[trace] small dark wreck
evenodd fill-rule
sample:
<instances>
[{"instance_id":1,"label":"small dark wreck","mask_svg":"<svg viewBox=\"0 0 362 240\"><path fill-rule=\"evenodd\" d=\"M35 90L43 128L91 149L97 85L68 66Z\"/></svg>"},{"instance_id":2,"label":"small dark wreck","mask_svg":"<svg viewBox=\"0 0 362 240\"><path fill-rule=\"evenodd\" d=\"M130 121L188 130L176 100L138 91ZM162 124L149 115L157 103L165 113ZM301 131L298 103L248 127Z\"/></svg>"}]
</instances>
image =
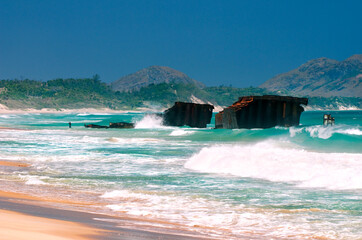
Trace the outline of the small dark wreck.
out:
<instances>
[{"instance_id":1,"label":"small dark wreck","mask_svg":"<svg viewBox=\"0 0 362 240\"><path fill-rule=\"evenodd\" d=\"M287 127L299 125L300 120L300 116L304 109L300 104L307 105L308 103L308 98L301 98L286 96L265 95L263 96L248 96L240 97L238 101L226 108L215 116L215 128L233 129L238 128L244 128L248 129L255 128L270 128L276 126L282 126Z\"/></svg>"},{"instance_id":2,"label":"small dark wreck","mask_svg":"<svg viewBox=\"0 0 362 240\"><path fill-rule=\"evenodd\" d=\"M187 126L197 128L206 128L207 124L211 123L212 113L215 106L208 104L184 103L186 102L175 102L174 106L166 110L163 114L159 114L163 119L163 125L168 126Z\"/></svg>"},{"instance_id":3,"label":"small dark wreck","mask_svg":"<svg viewBox=\"0 0 362 240\"><path fill-rule=\"evenodd\" d=\"M122 122L118 122L116 123L110 123L109 126L100 125L94 124L85 124L83 125L87 128L123 128L121 129L128 128L134 128L134 124L132 123Z\"/></svg>"}]
</instances>

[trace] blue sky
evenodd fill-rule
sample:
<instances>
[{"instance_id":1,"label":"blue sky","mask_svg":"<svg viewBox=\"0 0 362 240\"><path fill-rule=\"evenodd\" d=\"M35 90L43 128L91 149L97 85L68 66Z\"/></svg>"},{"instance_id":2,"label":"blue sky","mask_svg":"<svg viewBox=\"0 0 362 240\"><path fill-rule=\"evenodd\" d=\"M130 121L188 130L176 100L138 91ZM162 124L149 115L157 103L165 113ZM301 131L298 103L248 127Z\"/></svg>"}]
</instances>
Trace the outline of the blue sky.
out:
<instances>
[{"instance_id":1,"label":"blue sky","mask_svg":"<svg viewBox=\"0 0 362 240\"><path fill-rule=\"evenodd\" d=\"M0 79L26 78L40 80L47 80L60 77L67 78L90 77L97 73L104 82L111 82L123 76L152 65L170 66L209 86L230 85L238 87L257 86L277 74L291 70L311 59L322 57L343 60L354 54L362 54L362 1L276 1L197 1L193 0L167 1L153 1L133 0L127 1L93 0L61 1L43 0L22 1L12 0L0 0Z\"/></svg>"}]
</instances>

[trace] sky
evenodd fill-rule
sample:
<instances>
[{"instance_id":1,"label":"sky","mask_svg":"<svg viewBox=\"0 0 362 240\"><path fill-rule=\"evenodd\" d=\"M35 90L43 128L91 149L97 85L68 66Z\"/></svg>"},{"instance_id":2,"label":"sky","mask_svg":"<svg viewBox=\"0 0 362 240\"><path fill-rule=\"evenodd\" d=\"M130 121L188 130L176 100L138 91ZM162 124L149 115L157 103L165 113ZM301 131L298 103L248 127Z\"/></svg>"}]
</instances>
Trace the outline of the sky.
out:
<instances>
[{"instance_id":1,"label":"sky","mask_svg":"<svg viewBox=\"0 0 362 240\"><path fill-rule=\"evenodd\" d=\"M362 1L343 0L337 1L304 0L244 1L223 1L171 0L167 1L121 0L59 0L0 0L0 79L31 79L44 81L57 78L84 78L99 74L102 81L111 82L123 76L153 65L167 66L176 69L209 86L230 85L237 87L257 86L278 74L289 71L314 58L325 57L341 61L353 55L362 53Z\"/></svg>"}]
</instances>

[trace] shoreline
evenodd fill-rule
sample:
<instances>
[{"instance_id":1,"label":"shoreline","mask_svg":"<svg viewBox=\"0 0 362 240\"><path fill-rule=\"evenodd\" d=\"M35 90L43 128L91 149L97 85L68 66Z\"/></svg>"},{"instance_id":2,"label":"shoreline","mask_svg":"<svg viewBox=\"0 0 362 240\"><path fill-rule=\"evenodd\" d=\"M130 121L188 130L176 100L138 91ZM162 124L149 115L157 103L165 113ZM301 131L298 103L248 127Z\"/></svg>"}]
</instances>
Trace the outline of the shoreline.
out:
<instances>
[{"instance_id":1,"label":"shoreline","mask_svg":"<svg viewBox=\"0 0 362 240\"><path fill-rule=\"evenodd\" d=\"M154 239L172 239L176 240L199 239L214 239L206 235L196 232L187 231L178 229L176 224L173 228L155 227L142 225L149 220L133 218L125 216L119 216L107 215L103 213L96 213L91 209L95 203L71 200L47 198L22 193L0 190L0 233L1 239L32 239L45 240L50 239L59 240L72 239L76 240L95 239L103 240L129 239L141 240ZM16 161L11 161L0 159L0 168L10 170L15 170L30 167L26 162ZM79 210L80 205L83 210Z\"/></svg>"},{"instance_id":2,"label":"shoreline","mask_svg":"<svg viewBox=\"0 0 362 240\"><path fill-rule=\"evenodd\" d=\"M301 216L310 214L324 224L323 231L333 230L325 216L334 210L338 211L343 210L338 207L324 211L323 207L310 209L302 207L290 210L287 205L275 206L280 200L278 195L269 202L264 203L264 196L269 197L268 192L260 197L260 205L249 204L254 195L239 202L246 205L240 207L238 203L239 199L228 201L234 197L235 192L241 189L239 179L224 182L224 176L213 178L209 188L204 191L203 181L211 179L203 173L199 174L189 173L192 177L196 176L197 185L187 181L183 182L184 173L194 172L195 165L185 167L185 163L190 159L190 155L184 153L184 149L190 149L192 153L197 154L201 149L224 142L231 146L235 143L235 133L228 131L225 137L211 142L208 138L203 137L211 131L193 131L195 138L183 137L180 142L179 134L172 138L169 130L157 130L130 132L117 132L107 135L102 131L89 133L84 131L76 131L77 136L73 137L75 131L50 131L46 130L26 132L1 130L3 139L0 157L4 164L9 165L12 160L16 166L3 166L6 171L0 171L5 174L0 181L2 186L1 190L11 192L19 192L39 198L33 201L11 197L12 206L7 203L0 203L0 209L9 206L11 211L22 212L18 209L25 205L27 209L33 209L34 205L47 206L46 214L51 213L53 209L72 210L88 213L96 212L102 214L101 218L109 219L108 223L98 220L95 224L104 224L111 227L115 225L114 219L121 226L125 226L132 229L141 229L162 232L175 231L183 229L200 235L204 232L208 236L228 236L234 233L242 233L251 237L244 237L247 239L259 237L274 227L282 229L277 234L303 237L303 234L323 237L328 235L314 230L314 221L308 221L311 227L311 231L298 224ZM312 160L316 157L333 161L340 159L339 153L345 160L335 165L330 164L324 165L328 169L310 180L318 179L317 184L310 186L308 181L303 181L303 175L295 176L308 186L299 192L309 194L309 189L318 187L322 189L349 189L358 186L358 174L354 174L357 166L354 162L348 163L349 156L346 151L356 151L350 147L332 145L338 155L322 148L316 150L307 148L313 144L299 146L308 150L302 157L300 161L303 166L314 165ZM39 119L40 125L60 116L43 114L43 116L27 115L14 115L4 116L3 123L20 123L29 118ZM258 145L266 136L276 142L283 144L292 138L290 131L283 128L272 135L266 134L255 142L256 149L261 149ZM328 183L323 180L337 169L344 172L348 172L351 180L349 184L341 184L341 181ZM342 128L335 129L347 136L352 135L360 135L360 131L357 125L341 122ZM290 148L275 148L275 144L260 145L265 148L264 156L277 149L279 158L290 154ZM209 198L203 193L213 192L214 188L211 184L220 185L220 178L223 182L232 186L220 195L213 195ZM294 191L294 183L290 184L290 175L286 175L281 184L274 184L272 179L272 186L277 186L276 190L281 192L290 190ZM280 167L279 162L272 159L272 167L277 166L276 171L265 174L254 175L268 180L276 172L285 171L285 166ZM310 122L311 131L321 129L313 122L319 122L318 114L309 114L305 120ZM357 194L348 190L346 196L346 206L354 207L354 200ZM141 152L145 150L149 151L160 150L151 155L150 160L133 154ZM297 224L291 226L302 230L294 232L284 227L289 217ZM346 211L338 215L355 221L359 219L350 212ZM317 138L308 133L302 135L302 139L313 140L320 142L323 136ZM285 203L292 204L297 200L308 206L310 199L296 198ZM21 161L32 164L29 168L18 171L15 167L20 167ZM345 112L347 117L359 121L360 112L352 114ZM259 177L257 180L251 179L245 186L254 186L260 183ZM204 159L213 154L214 148L205 155L197 155L196 159ZM159 152L168 152L171 148L173 153L159 159ZM255 132L243 131L237 133L240 138ZM220 157L228 158L228 152L230 148L226 147ZM131 150L126 157L120 156L119 152L124 153L123 149ZM349 139L359 139L350 137L345 141L353 146L359 146ZM92 120L99 118L106 118L110 116L86 116ZM350 226L351 235L359 232L356 227ZM328 195L322 192L323 196L330 197L332 204L335 199L334 194ZM226 165L223 171L226 175L233 165ZM187 192L172 191L176 186L178 190L181 185ZM234 158L242 163L246 159L238 155ZM243 176L243 172L235 172L232 178ZM286 218L280 220L275 217L279 214L285 214ZM333 140L322 140L328 144L321 147L328 147L329 143L333 143ZM251 156L252 160L259 161L259 155ZM202 171L209 175L209 168L203 167ZM247 214L252 214L250 219L242 219ZM156 223L157 218L166 222L160 224ZM136 159L135 165L131 165L129 160ZM299 166L290 170L297 171L302 170ZM260 185L260 189L264 189L264 179ZM75 216L65 220L76 221ZM151 166L150 170L145 171L145 166ZM36 216L39 211L28 213ZM259 220L266 219L265 226ZM230 224L229 220L235 217L235 221ZM173 143L181 144L175 149ZM70 200L65 205L61 200ZM254 152L254 141L250 145ZM320 172L317 167L312 173ZM299 147L293 150L294 153L299 151ZM123 186L124 181L131 184ZM90 219L100 218L93 215ZM122 148L128 142L133 143ZM189 148L191 144L198 147ZM165 177L164 172L171 175ZM20 202L21 206L13 205ZM98 155L101 149L103 155ZM154 165L148 165L151 160ZM267 183L265 189L270 189ZM336 180L345 178L344 175ZM77 212L72 215L83 214ZM144 145L151 146L145 149ZM97 183L104 184L98 187ZM256 222L255 226L250 225ZM219 222L214 223L214 219Z\"/></svg>"},{"instance_id":3,"label":"shoreline","mask_svg":"<svg viewBox=\"0 0 362 240\"><path fill-rule=\"evenodd\" d=\"M41 109L10 109L0 104L0 114L57 114L95 114L99 113L104 114L113 114L136 113L157 113L162 112L168 108L160 109L141 108L133 110L115 110L107 108L102 108L98 109L92 108L70 109L61 109L61 110L45 108ZM362 111L362 109L355 108L333 109L311 108L306 107L304 111L308 112L331 111ZM224 109L217 109L220 111L213 111L215 114Z\"/></svg>"},{"instance_id":4,"label":"shoreline","mask_svg":"<svg viewBox=\"0 0 362 240\"><path fill-rule=\"evenodd\" d=\"M5 210L0 210L0 232L3 239L36 239L40 240L55 239L73 239L77 240L96 239L101 230L96 229L86 226L88 225L67 221L47 218L21 213L21 212ZM4 205L4 201L0 200L0 204Z\"/></svg>"},{"instance_id":5,"label":"shoreline","mask_svg":"<svg viewBox=\"0 0 362 240\"><path fill-rule=\"evenodd\" d=\"M10 109L0 104L0 114L20 114L45 113L54 114L75 113L130 113L151 112L155 112L155 110L154 109L142 108L134 110L115 110L107 108L102 108L98 109L92 108L68 109L59 109L61 110L47 108L39 109L31 109L33 108L26 109Z\"/></svg>"},{"instance_id":6,"label":"shoreline","mask_svg":"<svg viewBox=\"0 0 362 240\"><path fill-rule=\"evenodd\" d=\"M0 191L0 235L5 239L37 239L41 240L52 239L73 239L77 240L90 239L106 239L113 240L126 238L125 239L145 240L150 239L172 239L176 240L199 239L214 239L207 236L192 232L188 232L176 229L172 230L166 229L162 232L156 227L143 230L137 228L136 220L117 217L90 212L65 209L49 205L47 200L44 200L37 197L19 193ZM132 228L132 222L136 223Z\"/></svg>"}]
</instances>

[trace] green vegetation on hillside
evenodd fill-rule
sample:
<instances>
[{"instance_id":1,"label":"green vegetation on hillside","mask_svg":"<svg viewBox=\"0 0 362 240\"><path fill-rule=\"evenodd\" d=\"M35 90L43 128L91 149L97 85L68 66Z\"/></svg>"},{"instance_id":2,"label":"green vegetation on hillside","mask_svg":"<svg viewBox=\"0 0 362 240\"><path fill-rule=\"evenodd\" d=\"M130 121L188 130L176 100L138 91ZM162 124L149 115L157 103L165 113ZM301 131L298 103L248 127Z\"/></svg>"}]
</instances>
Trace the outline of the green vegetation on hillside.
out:
<instances>
[{"instance_id":1,"label":"green vegetation on hillside","mask_svg":"<svg viewBox=\"0 0 362 240\"><path fill-rule=\"evenodd\" d=\"M169 83L152 84L146 87L142 87L139 91L129 92L115 92L106 84L100 81L99 76L96 75L91 78L77 79L56 79L43 82L32 80L0 80L0 104L3 104L10 108L14 109L37 108L35 109L48 108L58 109L95 108L108 108L117 110L126 109L131 109L156 105L162 107L170 107L177 101L184 101L199 100L203 102L221 106L228 106L237 101L240 96L255 95L276 94L275 92L271 92L264 89L251 87L247 88L238 88L222 86L201 88L193 84L177 83ZM360 98L335 97L328 98L318 97L311 97L309 100L309 105L315 108L320 108L337 109L341 106L347 106L362 108L362 103ZM279 94L284 95L288 93L284 92Z\"/></svg>"},{"instance_id":2,"label":"green vegetation on hillside","mask_svg":"<svg viewBox=\"0 0 362 240\"><path fill-rule=\"evenodd\" d=\"M264 89L252 87L246 88L238 88L232 87L221 86L217 87L209 87L205 88L205 90L212 98L212 100L221 106L228 106L232 104L239 99L239 97L243 96L254 95L260 95L275 94L274 92L268 91Z\"/></svg>"},{"instance_id":3,"label":"green vegetation on hillside","mask_svg":"<svg viewBox=\"0 0 362 240\"><path fill-rule=\"evenodd\" d=\"M44 108L69 108L92 107L104 107L115 108L120 106L116 100L114 92L106 84L101 82L98 75L96 75L92 78L78 79L58 79L42 82L31 80L0 80L0 102L10 108L35 108L39 109Z\"/></svg>"},{"instance_id":4,"label":"green vegetation on hillside","mask_svg":"<svg viewBox=\"0 0 362 240\"><path fill-rule=\"evenodd\" d=\"M133 107L141 106L143 102L153 102L165 106L173 105L174 102L179 101L190 101L190 95L198 96L198 98L206 99L210 96L208 93L192 84L185 84L181 83L177 84L173 83L169 84L165 83L161 83L159 84L152 84L146 87L142 87L139 91L131 92L116 92L118 99L123 100L125 104L128 104Z\"/></svg>"}]
</instances>

